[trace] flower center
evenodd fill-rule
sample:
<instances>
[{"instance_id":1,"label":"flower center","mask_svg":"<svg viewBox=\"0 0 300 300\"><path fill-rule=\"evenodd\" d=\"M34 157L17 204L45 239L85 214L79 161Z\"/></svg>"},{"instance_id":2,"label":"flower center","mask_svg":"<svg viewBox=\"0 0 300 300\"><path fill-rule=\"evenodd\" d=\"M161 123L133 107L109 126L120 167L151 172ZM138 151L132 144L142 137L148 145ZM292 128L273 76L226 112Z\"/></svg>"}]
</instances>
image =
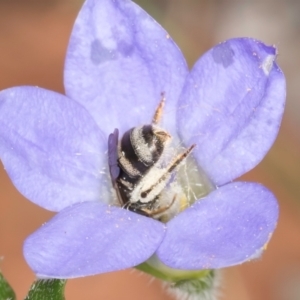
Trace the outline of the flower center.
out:
<instances>
[{"instance_id":1,"label":"flower center","mask_svg":"<svg viewBox=\"0 0 300 300\"><path fill-rule=\"evenodd\" d=\"M162 98L152 118L152 123L132 128L125 132L119 142L119 133L117 128L109 137L108 142L108 153L109 167L112 183L116 193L118 201L121 206L139 214L154 218L163 222L166 222L200 198L203 197L215 188L205 175L197 165L195 160L191 158L190 154L197 145L191 145L180 152L178 150L182 147L171 147L171 140L172 136L166 131L157 125L160 121L162 116L165 103L165 92L161 93Z\"/></svg>"},{"instance_id":2,"label":"flower center","mask_svg":"<svg viewBox=\"0 0 300 300\"><path fill-rule=\"evenodd\" d=\"M110 172L112 181L120 206L134 212L166 222L183 210L191 205L198 199L203 197L211 191L214 187L205 175L197 166L196 162L190 155L196 145L192 145L187 148L177 147L171 146L171 135L161 128L153 124L149 124L132 128L123 134L120 142L118 136L118 130L109 136L109 147L108 151Z\"/></svg>"}]
</instances>

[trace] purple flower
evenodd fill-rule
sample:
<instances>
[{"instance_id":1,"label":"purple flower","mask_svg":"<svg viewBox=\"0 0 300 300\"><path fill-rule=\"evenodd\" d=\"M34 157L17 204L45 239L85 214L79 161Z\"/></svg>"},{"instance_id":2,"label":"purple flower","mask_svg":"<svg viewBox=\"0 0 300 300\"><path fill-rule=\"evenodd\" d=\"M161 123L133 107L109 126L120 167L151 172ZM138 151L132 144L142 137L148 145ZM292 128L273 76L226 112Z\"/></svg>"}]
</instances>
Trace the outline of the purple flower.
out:
<instances>
[{"instance_id":1,"label":"purple flower","mask_svg":"<svg viewBox=\"0 0 300 300\"><path fill-rule=\"evenodd\" d=\"M66 96L37 87L15 87L0 92L0 155L5 168L14 184L28 199L44 208L59 212L56 216L26 239L24 250L26 260L38 276L62 278L84 276L132 267L145 261L154 254L166 265L173 268L191 270L220 268L241 263L256 257L260 254L275 228L278 216L278 205L272 193L257 183L231 182L258 164L274 142L281 122L285 99L285 78L275 61L276 49L253 39L245 38L232 39L219 44L203 55L189 72L182 54L167 33L149 16L133 2L126 0L88 0L84 5L75 23L66 58L64 79ZM111 206L113 195L107 164L107 141L109 134L118 128L121 135L130 128L150 122L163 91L167 97L162 127L182 142L185 147L196 144L193 155L196 162L216 188L203 199L196 202L166 224L116 206Z\"/></svg>"}]
</instances>

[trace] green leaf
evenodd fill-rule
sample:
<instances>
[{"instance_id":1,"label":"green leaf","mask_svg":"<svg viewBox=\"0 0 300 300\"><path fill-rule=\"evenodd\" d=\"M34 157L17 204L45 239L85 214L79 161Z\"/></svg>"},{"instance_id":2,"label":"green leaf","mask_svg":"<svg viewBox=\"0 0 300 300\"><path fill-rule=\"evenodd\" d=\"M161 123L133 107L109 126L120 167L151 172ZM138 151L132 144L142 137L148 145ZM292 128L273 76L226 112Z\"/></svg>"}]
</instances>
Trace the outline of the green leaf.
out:
<instances>
[{"instance_id":1,"label":"green leaf","mask_svg":"<svg viewBox=\"0 0 300 300\"><path fill-rule=\"evenodd\" d=\"M16 296L13 290L8 283L1 273L0 274L0 300L15 300L16 298Z\"/></svg>"},{"instance_id":2,"label":"green leaf","mask_svg":"<svg viewBox=\"0 0 300 300\"><path fill-rule=\"evenodd\" d=\"M32 285L28 294L25 299L26 300L65 300L64 294L64 290L66 282L66 280L52 279L42 279L35 281Z\"/></svg>"}]
</instances>

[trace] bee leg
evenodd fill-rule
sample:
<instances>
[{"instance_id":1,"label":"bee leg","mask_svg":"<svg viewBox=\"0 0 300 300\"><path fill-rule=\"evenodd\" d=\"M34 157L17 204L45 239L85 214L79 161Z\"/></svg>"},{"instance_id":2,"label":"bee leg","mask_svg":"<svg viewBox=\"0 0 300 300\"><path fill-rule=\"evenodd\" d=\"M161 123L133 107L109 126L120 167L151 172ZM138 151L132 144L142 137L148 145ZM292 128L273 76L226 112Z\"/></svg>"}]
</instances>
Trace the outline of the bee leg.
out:
<instances>
[{"instance_id":1,"label":"bee leg","mask_svg":"<svg viewBox=\"0 0 300 300\"><path fill-rule=\"evenodd\" d=\"M161 94L161 98L162 97L160 102L157 108L156 109L155 113L152 120L152 124L156 124L160 121L162 116L163 110L165 103L165 92L162 92Z\"/></svg>"},{"instance_id":2,"label":"bee leg","mask_svg":"<svg viewBox=\"0 0 300 300\"><path fill-rule=\"evenodd\" d=\"M159 208L155 210L143 209L143 210L149 217L153 217L154 216L162 213L169 209L174 203L176 199L176 195L177 196L176 194L173 198L173 200L166 206Z\"/></svg>"},{"instance_id":3,"label":"bee leg","mask_svg":"<svg viewBox=\"0 0 300 300\"><path fill-rule=\"evenodd\" d=\"M166 181L168 177L180 164L191 152L195 147L196 145L194 144L188 148L182 153L177 156L166 168L165 171L159 179L149 188L141 193L141 197L144 198L159 184L164 181Z\"/></svg>"},{"instance_id":4,"label":"bee leg","mask_svg":"<svg viewBox=\"0 0 300 300\"><path fill-rule=\"evenodd\" d=\"M122 206L123 209L127 209L130 210L131 203L129 201L124 204Z\"/></svg>"},{"instance_id":5,"label":"bee leg","mask_svg":"<svg viewBox=\"0 0 300 300\"><path fill-rule=\"evenodd\" d=\"M149 217L148 211L152 211L148 209L145 209L141 207L135 203L132 203L128 201L122 208L124 208L135 213L137 213L144 216Z\"/></svg>"}]
</instances>

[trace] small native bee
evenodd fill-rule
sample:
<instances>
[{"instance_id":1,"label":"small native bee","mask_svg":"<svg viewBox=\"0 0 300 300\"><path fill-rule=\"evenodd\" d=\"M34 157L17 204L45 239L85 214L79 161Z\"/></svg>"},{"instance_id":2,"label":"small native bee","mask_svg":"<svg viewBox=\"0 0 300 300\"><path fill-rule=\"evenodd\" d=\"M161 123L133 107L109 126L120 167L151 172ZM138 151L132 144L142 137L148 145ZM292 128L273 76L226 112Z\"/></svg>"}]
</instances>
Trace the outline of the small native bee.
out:
<instances>
[{"instance_id":1,"label":"small native bee","mask_svg":"<svg viewBox=\"0 0 300 300\"><path fill-rule=\"evenodd\" d=\"M176 198L176 193L171 194L167 204L161 205L161 199L163 191L165 190L173 175L180 165L192 151L195 145L190 146L182 153L178 155L169 163L163 167L164 153L167 151L171 138L170 134L157 125L161 117L165 99L164 94L162 94L162 99L153 117L152 124L148 124L132 128L125 132L119 143L118 129L115 129L113 133L109 135L108 144L108 154L110 174L113 186L116 191L118 200L123 207L143 215L150 217L156 217L162 214L172 206Z\"/></svg>"}]
</instances>

